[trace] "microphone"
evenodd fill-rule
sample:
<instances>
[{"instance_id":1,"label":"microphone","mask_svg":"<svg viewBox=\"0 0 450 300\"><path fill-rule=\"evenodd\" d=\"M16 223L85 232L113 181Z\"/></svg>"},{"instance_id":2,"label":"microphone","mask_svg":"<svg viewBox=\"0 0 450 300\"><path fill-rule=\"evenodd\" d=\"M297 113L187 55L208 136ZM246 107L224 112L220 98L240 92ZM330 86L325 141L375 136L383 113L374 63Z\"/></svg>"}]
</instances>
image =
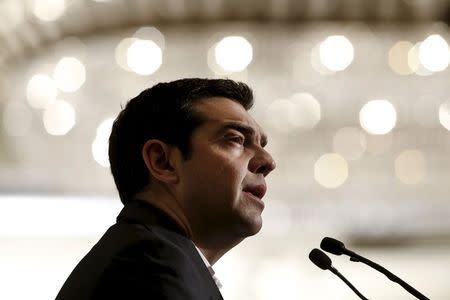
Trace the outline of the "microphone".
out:
<instances>
[{"instance_id":1,"label":"microphone","mask_svg":"<svg viewBox=\"0 0 450 300\"><path fill-rule=\"evenodd\" d=\"M356 262L361 262L371 267L385 275L389 279L394 282L398 283L400 285L411 294L415 296L417 299L426 300L430 300L417 290L401 279L383 267L372 261L366 258L361 256L354 252L346 248L344 244L340 241L330 237L326 237L321 241L320 248L327 252L337 255L341 255L343 254L349 256L351 261Z\"/></svg>"},{"instance_id":2,"label":"microphone","mask_svg":"<svg viewBox=\"0 0 450 300\"><path fill-rule=\"evenodd\" d=\"M324 270L329 270L334 274L336 275L348 285L360 298L364 300L369 300L361 294L336 268L335 269L332 265L331 259L322 251L316 248L310 252L309 257L310 259L315 265Z\"/></svg>"}]
</instances>

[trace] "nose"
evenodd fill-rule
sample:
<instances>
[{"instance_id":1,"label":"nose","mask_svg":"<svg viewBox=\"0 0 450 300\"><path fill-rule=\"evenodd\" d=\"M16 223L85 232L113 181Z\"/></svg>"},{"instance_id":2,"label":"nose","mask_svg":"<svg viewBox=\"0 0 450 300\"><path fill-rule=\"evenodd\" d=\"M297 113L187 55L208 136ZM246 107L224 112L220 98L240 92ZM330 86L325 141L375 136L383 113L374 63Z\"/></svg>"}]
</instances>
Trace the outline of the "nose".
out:
<instances>
[{"instance_id":1,"label":"nose","mask_svg":"<svg viewBox=\"0 0 450 300\"><path fill-rule=\"evenodd\" d=\"M249 166L249 171L256 174L261 174L265 177L266 176L272 171L276 168L276 164L273 158L264 148L260 147L256 150L255 154L250 161Z\"/></svg>"}]
</instances>

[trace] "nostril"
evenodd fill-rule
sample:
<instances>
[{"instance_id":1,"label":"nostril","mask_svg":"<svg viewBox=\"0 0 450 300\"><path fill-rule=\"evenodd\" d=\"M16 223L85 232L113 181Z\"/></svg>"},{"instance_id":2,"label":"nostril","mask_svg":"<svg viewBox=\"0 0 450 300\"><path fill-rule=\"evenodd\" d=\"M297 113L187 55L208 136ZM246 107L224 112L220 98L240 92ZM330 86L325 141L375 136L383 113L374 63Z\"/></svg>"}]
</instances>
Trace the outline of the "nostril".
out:
<instances>
[{"instance_id":1,"label":"nostril","mask_svg":"<svg viewBox=\"0 0 450 300\"><path fill-rule=\"evenodd\" d=\"M276 166L274 160L263 165L258 168L256 173L260 173L264 175L262 176L267 176Z\"/></svg>"},{"instance_id":2,"label":"nostril","mask_svg":"<svg viewBox=\"0 0 450 300\"><path fill-rule=\"evenodd\" d=\"M262 166L259 168L257 173L260 173L264 175L262 176L266 176L270 171L268 167L269 166L264 166L266 165Z\"/></svg>"}]
</instances>

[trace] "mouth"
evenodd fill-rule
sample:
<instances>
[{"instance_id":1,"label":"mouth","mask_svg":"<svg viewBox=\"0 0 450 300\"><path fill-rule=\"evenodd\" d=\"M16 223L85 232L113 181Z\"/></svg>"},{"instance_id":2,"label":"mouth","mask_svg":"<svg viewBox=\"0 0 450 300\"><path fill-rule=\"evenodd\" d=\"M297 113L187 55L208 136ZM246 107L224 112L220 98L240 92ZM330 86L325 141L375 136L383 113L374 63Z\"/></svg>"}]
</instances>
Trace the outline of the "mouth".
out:
<instances>
[{"instance_id":1,"label":"mouth","mask_svg":"<svg viewBox=\"0 0 450 300\"><path fill-rule=\"evenodd\" d=\"M256 185L247 185L247 186L243 188L243 192L244 192L248 193L261 200L264 196L266 192L267 189L265 184L260 184Z\"/></svg>"}]
</instances>

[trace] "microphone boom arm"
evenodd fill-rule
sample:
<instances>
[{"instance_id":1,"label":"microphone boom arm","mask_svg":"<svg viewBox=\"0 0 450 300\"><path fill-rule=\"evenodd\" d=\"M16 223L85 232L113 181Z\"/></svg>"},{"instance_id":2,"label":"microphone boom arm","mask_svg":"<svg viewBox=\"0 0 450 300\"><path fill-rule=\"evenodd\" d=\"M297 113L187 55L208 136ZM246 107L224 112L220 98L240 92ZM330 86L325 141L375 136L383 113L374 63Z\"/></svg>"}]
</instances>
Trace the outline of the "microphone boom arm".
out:
<instances>
[{"instance_id":1,"label":"microphone boom arm","mask_svg":"<svg viewBox=\"0 0 450 300\"><path fill-rule=\"evenodd\" d=\"M400 285L406 290L413 295L418 299L423 300L430 300L417 290L401 279L397 276L380 265L347 249L345 249L343 253L349 256L351 261L356 262L361 262L371 267L385 275L389 279L394 282L398 283Z\"/></svg>"}]
</instances>

